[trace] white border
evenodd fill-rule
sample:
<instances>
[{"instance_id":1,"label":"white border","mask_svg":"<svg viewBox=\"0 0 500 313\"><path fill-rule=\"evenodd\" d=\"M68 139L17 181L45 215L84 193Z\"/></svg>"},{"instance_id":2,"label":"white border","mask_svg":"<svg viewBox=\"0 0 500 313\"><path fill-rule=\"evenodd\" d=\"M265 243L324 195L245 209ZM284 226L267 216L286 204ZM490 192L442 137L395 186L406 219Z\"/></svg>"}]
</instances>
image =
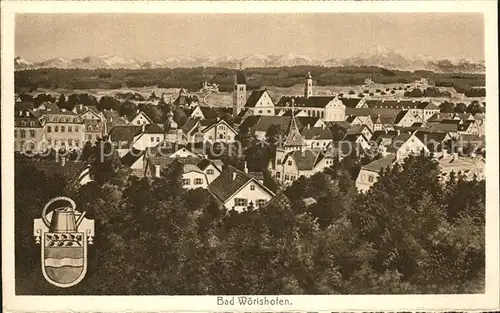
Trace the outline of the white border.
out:
<instances>
[{"instance_id":1,"label":"white border","mask_svg":"<svg viewBox=\"0 0 500 313\"><path fill-rule=\"evenodd\" d=\"M396 311L477 310L481 311L499 309L499 242L498 171L498 41L496 1L406 1L368 2L348 1L326 2L217 2L130 2L126 1L106 2L15 1L9 2L1 1L2 53L2 168L3 290L4 310L25 312L34 311L97 311L101 312L120 311L247 311L373 311L390 310ZM216 306L216 296L14 296L14 261L13 176L13 139L11 135L14 127L13 106L14 13L84 13L271 13L381 12L480 12L484 14L485 22L487 102L486 137L488 152L487 170L486 251L486 293L478 295L419 295L313 296L307 295L286 297L294 304L288 307L267 307L263 306L243 307Z\"/></svg>"}]
</instances>

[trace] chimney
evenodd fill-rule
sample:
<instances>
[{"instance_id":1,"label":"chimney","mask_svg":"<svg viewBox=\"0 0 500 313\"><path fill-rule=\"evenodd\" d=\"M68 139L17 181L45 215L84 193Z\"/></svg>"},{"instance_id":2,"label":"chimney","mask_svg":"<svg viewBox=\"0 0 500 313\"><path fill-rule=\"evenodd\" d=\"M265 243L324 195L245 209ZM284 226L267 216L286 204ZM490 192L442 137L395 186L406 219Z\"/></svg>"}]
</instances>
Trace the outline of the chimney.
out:
<instances>
[{"instance_id":1,"label":"chimney","mask_svg":"<svg viewBox=\"0 0 500 313\"><path fill-rule=\"evenodd\" d=\"M247 175L248 173L247 163L245 160L244 167L244 171Z\"/></svg>"},{"instance_id":2,"label":"chimney","mask_svg":"<svg viewBox=\"0 0 500 313\"><path fill-rule=\"evenodd\" d=\"M65 156L61 156L60 159L60 164L63 168L64 167L66 162L66 158Z\"/></svg>"},{"instance_id":3,"label":"chimney","mask_svg":"<svg viewBox=\"0 0 500 313\"><path fill-rule=\"evenodd\" d=\"M236 180L237 173L235 172L233 172L232 175L232 179L235 180Z\"/></svg>"},{"instance_id":4,"label":"chimney","mask_svg":"<svg viewBox=\"0 0 500 313\"><path fill-rule=\"evenodd\" d=\"M307 124L307 129L310 129L310 124Z\"/></svg>"},{"instance_id":5,"label":"chimney","mask_svg":"<svg viewBox=\"0 0 500 313\"><path fill-rule=\"evenodd\" d=\"M138 109L137 108L136 113L139 113L141 111Z\"/></svg>"},{"instance_id":6,"label":"chimney","mask_svg":"<svg viewBox=\"0 0 500 313\"><path fill-rule=\"evenodd\" d=\"M61 109L62 112L66 112L66 109L64 108Z\"/></svg>"},{"instance_id":7,"label":"chimney","mask_svg":"<svg viewBox=\"0 0 500 313\"><path fill-rule=\"evenodd\" d=\"M398 130L400 129L396 130L398 137L400 134L400 130Z\"/></svg>"},{"instance_id":8,"label":"chimney","mask_svg":"<svg viewBox=\"0 0 500 313\"><path fill-rule=\"evenodd\" d=\"M155 175L156 177L160 177L160 165L155 165Z\"/></svg>"}]
</instances>

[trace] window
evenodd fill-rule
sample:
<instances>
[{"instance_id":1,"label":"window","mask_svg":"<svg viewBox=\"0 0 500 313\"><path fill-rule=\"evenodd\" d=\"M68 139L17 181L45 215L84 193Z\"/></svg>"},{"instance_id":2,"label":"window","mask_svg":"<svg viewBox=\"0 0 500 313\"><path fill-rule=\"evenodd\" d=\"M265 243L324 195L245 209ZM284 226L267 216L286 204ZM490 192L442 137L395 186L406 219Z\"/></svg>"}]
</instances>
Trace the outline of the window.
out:
<instances>
[{"instance_id":1,"label":"window","mask_svg":"<svg viewBox=\"0 0 500 313\"><path fill-rule=\"evenodd\" d=\"M78 147L80 146L80 143L78 139L76 139L75 142L75 146Z\"/></svg>"},{"instance_id":2,"label":"window","mask_svg":"<svg viewBox=\"0 0 500 313\"><path fill-rule=\"evenodd\" d=\"M61 126L61 132L65 132L65 126Z\"/></svg>"},{"instance_id":3,"label":"window","mask_svg":"<svg viewBox=\"0 0 500 313\"><path fill-rule=\"evenodd\" d=\"M296 180L296 178L293 174L292 176L291 174L290 179L292 181Z\"/></svg>"},{"instance_id":4,"label":"window","mask_svg":"<svg viewBox=\"0 0 500 313\"><path fill-rule=\"evenodd\" d=\"M52 127L51 126L47 126L47 132L50 133L52 132Z\"/></svg>"},{"instance_id":5,"label":"window","mask_svg":"<svg viewBox=\"0 0 500 313\"><path fill-rule=\"evenodd\" d=\"M289 175L285 175L285 180L289 180Z\"/></svg>"},{"instance_id":6,"label":"window","mask_svg":"<svg viewBox=\"0 0 500 313\"><path fill-rule=\"evenodd\" d=\"M154 137L152 137L150 138L151 142L154 142Z\"/></svg>"},{"instance_id":7,"label":"window","mask_svg":"<svg viewBox=\"0 0 500 313\"><path fill-rule=\"evenodd\" d=\"M271 110L267 110L267 113L271 113Z\"/></svg>"},{"instance_id":8,"label":"window","mask_svg":"<svg viewBox=\"0 0 500 313\"><path fill-rule=\"evenodd\" d=\"M182 179L182 184L183 186L188 185L190 185L190 179Z\"/></svg>"},{"instance_id":9,"label":"window","mask_svg":"<svg viewBox=\"0 0 500 313\"><path fill-rule=\"evenodd\" d=\"M199 185L203 184L203 179L199 178L195 178L194 183L195 185Z\"/></svg>"},{"instance_id":10,"label":"window","mask_svg":"<svg viewBox=\"0 0 500 313\"><path fill-rule=\"evenodd\" d=\"M214 174L214 170L212 169L208 169L207 171L207 175L213 175Z\"/></svg>"},{"instance_id":11,"label":"window","mask_svg":"<svg viewBox=\"0 0 500 313\"><path fill-rule=\"evenodd\" d=\"M292 165L292 161L290 159L288 162L288 166L291 166Z\"/></svg>"},{"instance_id":12,"label":"window","mask_svg":"<svg viewBox=\"0 0 500 313\"><path fill-rule=\"evenodd\" d=\"M56 117L54 117L53 120L53 122L58 122L58 118Z\"/></svg>"},{"instance_id":13,"label":"window","mask_svg":"<svg viewBox=\"0 0 500 313\"><path fill-rule=\"evenodd\" d=\"M248 200L243 198L235 198L234 200L235 202L235 206L247 206L248 202Z\"/></svg>"},{"instance_id":14,"label":"window","mask_svg":"<svg viewBox=\"0 0 500 313\"><path fill-rule=\"evenodd\" d=\"M140 125L140 121L137 121L136 124L139 125Z\"/></svg>"},{"instance_id":15,"label":"window","mask_svg":"<svg viewBox=\"0 0 500 313\"><path fill-rule=\"evenodd\" d=\"M368 182L372 183L373 181L374 183L374 176L373 175L369 175L368 178Z\"/></svg>"},{"instance_id":16,"label":"window","mask_svg":"<svg viewBox=\"0 0 500 313\"><path fill-rule=\"evenodd\" d=\"M160 142L160 137L156 137L156 142Z\"/></svg>"},{"instance_id":17,"label":"window","mask_svg":"<svg viewBox=\"0 0 500 313\"><path fill-rule=\"evenodd\" d=\"M253 185L250 185L250 190L255 190L255 185L251 184Z\"/></svg>"},{"instance_id":18,"label":"window","mask_svg":"<svg viewBox=\"0 0 500 313\"><path fill-rule=\"evenodd\" d=\"M33 151L35 150L35 144L36 143L32 142L30 144L30 150Z\"/></svg>"},{"instance_id":19,"label":"window","mask_svg":"<svg viewBox=\"0 0 500 313\"><path fill-rule=\"evenodd\" d=\"M263 114L261 113L264 111L260 110L258 112L259 114Z\"/></svg>"},{"instance_id":20,"label":"window","mask_svg":"<svg viewBox=\"0 0 500 313\"><path fill-rule=\"evenodd\" d=\"M35 125L34 121L31 121L30 123L30 127L34 127Z\"/></svg>"},{"instance_id":21,"label":"window","mask_svg":"<svg viewBox=\"0 0 500 313\"><path fill-rule=\"evenodd\" d=\"M14 130L14 136L16 139L17 135L17 130Z\"/></svg>"},{"instance_id":22,"label":"window","mask_svg":"<svg viewBox=\"0 0 500 313\"><path fill-rule=\"evenodd\" d=\"M265 205L267 201L263 199L258 199L257 202L257 207L261 207L265 206Z\"/></svg>"},{"instance_id":23,"label":"window","mask_svg":"<svg viewBox=\"0 0 500 313\"><path fill-rule=\"evenodd\" d=\"M25 138L26 136L26 131L24 130L20 130L20 136L21 138Z\"/></svg>"},{"instance_id":24,"label":"window","mask_svg":"<svg viewBox=\"0 0 500 313\"><path fill-rule=\"evenodd\" d=\"M78 123L78 118L74 118L73 122L74 121L76 123Z\"/></svg>"},{"instance_id":25,"label":"window","mask_svg":"<svg viewBox=\"0 0 500 313\"><path fill-rule=\"evenodd\" d=\"M58 126L55 126L54 128L54 132L58 132L59 130Z\"/></svg>"},{"instance_id":26,"label":"window","mask_svg":"<svg viewBox=\"0 0 500 313\"><path fill-rule=\"evenodd\" d=\"M30 133L30 137L34 138L35 136L35 130L31 130L29 131Z\"/></svg>"},{"instance_id":27,"label":"window","mask_svg":"<svg viewBox=\"0 0 500 313\"><path fill-rule=\"evenodd\" d=\"M68 141L68 146L71 147L73 146L73 142L70 138Z\"/></svg>"},{"instance_id":28,"label":"window","mask_svg":"<svg viewBox=\"0 0 500 313\"><path fill-rule=\"evenodd\" d=\"M52 144L52 139L51 138L47 138L49 139L47 140L49 145Z\"/></svg>"},{"instance_id":29,"label":"window","mask_svg":"<svg viewBox=\"0 0 500 313\"><path fill-rule=\"evenodd\" d=\"M72 132L72 126L68 126L68 132Z\"/></svg>"},{"instance_id":30,"label":"window","mask_svg":"<svg viewBox=\"0 0 500 313\"><path fill-rule=\"evenodd\" d=\"M92 127L90 124L87 128L88 131L92 131Z\"/></svg>"}]
</instances>

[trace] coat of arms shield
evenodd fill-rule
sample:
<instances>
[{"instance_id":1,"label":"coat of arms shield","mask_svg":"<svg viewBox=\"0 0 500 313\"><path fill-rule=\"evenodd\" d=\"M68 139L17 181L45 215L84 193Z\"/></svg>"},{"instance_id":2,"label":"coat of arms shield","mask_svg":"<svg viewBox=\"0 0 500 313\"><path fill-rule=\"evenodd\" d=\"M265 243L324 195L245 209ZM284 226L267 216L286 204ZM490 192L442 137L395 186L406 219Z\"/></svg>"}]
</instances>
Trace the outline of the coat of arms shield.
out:
<instances>
[{"instance_id":1,"label":"coat of arms shield","mask_svg":"<svg viewBox=\"0 0 500 313\"><path fill-rule=\"evenodd\" d=\"M70 198L62 197L57 197L48 202L44 209L40 219L35 219L34 228L34 235L37 237L36 242L41 244L41 262L42 272L46 280L50 283L59 287L70 287L76 285L84 278L87 271L87 244L92 244L92 239L94 235L94 221L84 217L86 212L82 213L75 210L75 203ZM47 209L54 201L64 200L70 203L72 207L68 207L58 208L46 215Z\"/></svg>"}]
</instances>

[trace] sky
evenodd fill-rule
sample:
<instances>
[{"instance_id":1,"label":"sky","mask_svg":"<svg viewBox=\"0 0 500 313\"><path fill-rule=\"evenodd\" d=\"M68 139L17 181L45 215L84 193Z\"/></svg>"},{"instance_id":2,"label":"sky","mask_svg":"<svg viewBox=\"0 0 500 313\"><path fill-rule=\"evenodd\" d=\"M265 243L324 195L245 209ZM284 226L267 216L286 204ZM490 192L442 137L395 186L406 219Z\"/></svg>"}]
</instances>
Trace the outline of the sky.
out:
<instances>
[{"instance_id":1,"label":"sky","mask_svg":"<svg viewBox=\"0 0 500 313\"><path fill-rule=\"evenodd\" d=\"M15 26L15 54L27 60L36 62L58 57L69 59L101 55L115 55L147 62L174 56L207 57L219 57L228 55L239 58L251 54L278 55L291 53L321 59L350 57L373 49L377 46L387 49L397 49L409 54L424 54L438 59L453 58L484 59L484 27L482 14L473 13L345 13L309 14L17 14Z\"/></svg>"}]
</instances>

